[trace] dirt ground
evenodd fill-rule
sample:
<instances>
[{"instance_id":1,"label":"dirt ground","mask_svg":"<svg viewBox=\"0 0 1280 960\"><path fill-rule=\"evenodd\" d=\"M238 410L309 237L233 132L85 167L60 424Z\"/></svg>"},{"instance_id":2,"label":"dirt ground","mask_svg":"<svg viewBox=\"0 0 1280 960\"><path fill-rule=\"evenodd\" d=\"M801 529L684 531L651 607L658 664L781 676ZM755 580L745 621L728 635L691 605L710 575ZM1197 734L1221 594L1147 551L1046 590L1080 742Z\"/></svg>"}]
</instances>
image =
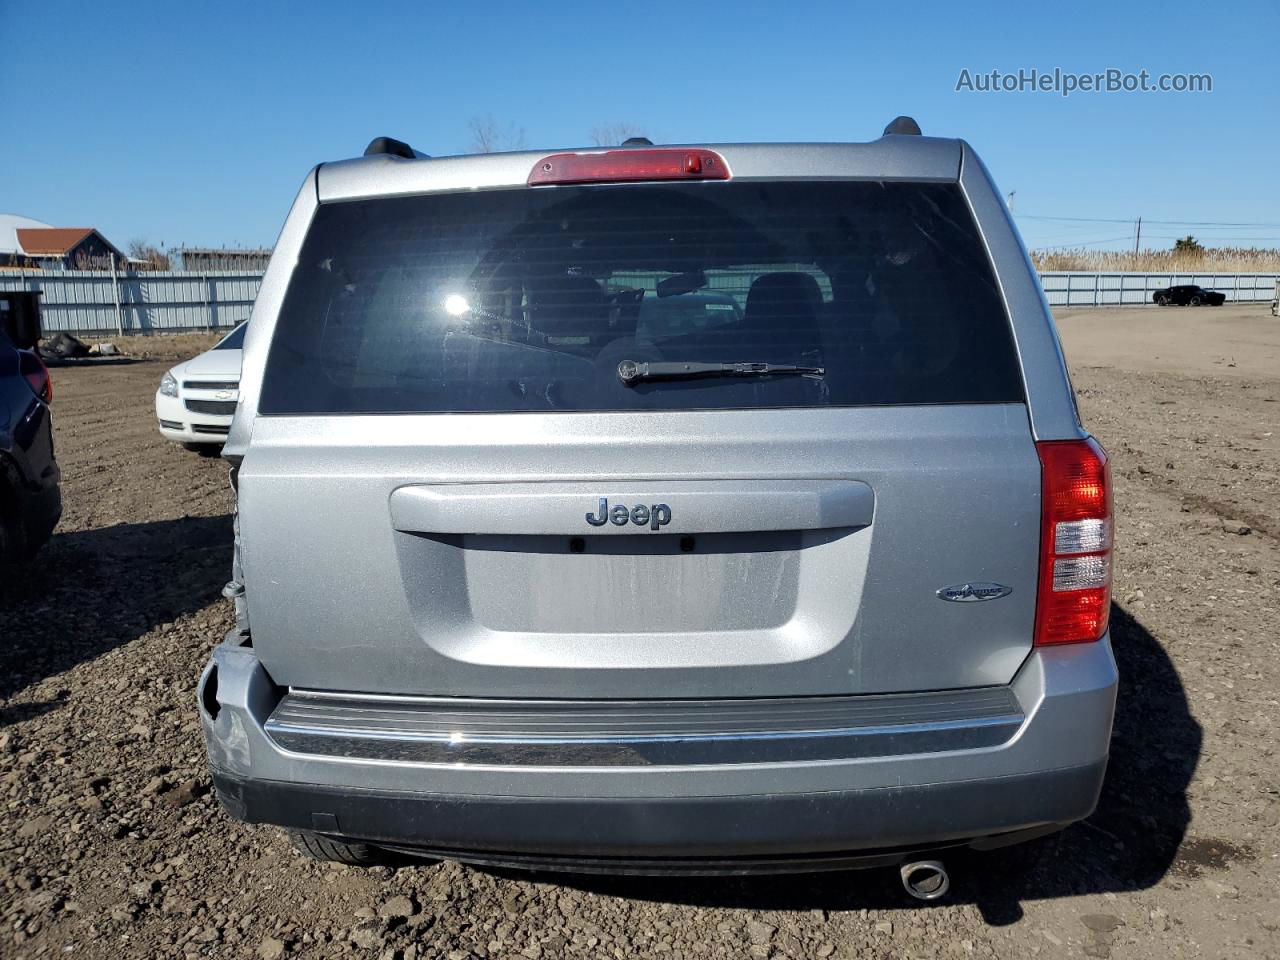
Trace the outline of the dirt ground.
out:
<instances>
[{"instance_id":1,"label":"dirt ground","mask_svg":"<svg viewBox=\"0 0 1280 960\"><path fill-rule=\"evenodd\" d=\"M1060 320L1084 417L1113 455L1119 531L1113 638L1123 677L1109 777L1097 813L1041 846L1038 860L1023 853L986 854L953 861L954 894L942 905L921 908L906 898L890 870L749 880L638 879L507 875L446 864L365 871L300 860L276 831L234 824L209 793L192 690L207 653L230 625L229 603L218 596L228 573L231 503L224 464L163 441L155 431L150 399L166 362L56 370L55 414L67 509L57 535L30 570L0 573L0 956L254 957L364 955L388 958L726 957L1280 957L1275 875L1280 849L1280 763L1276 758L1280 668L1280 322L1259 307L1064 311Z\"/></svg>"},{"instance_id":2,"label":"dirt ground","mask_svg":"<svg viewBox=\"0 0 1280 960\"><path fill-rule=\"evenodd\" d=\"M1106 366L1152 373L1170 373L1193 377L1214 376L1274 379L1280 375L1280 318L1270 317L1268 305L1244 306L1225 305L1217 308L1151 307L1092 309L1081 308L1061 309L1056 314L1072 366Z\"/></svg>"}]
</instances>

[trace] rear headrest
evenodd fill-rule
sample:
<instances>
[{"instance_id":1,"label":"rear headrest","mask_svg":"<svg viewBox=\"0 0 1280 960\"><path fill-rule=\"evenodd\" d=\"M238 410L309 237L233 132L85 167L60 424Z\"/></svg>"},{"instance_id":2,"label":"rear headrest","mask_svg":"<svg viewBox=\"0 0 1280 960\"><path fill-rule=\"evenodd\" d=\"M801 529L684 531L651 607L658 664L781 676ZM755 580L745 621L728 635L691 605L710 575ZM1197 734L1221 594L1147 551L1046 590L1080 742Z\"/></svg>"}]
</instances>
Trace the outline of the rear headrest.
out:
<instances>
[{"instance_id":1,"label":"rear headrest","mask_svg":"<svg viewBox=\"0 0 1280 960\"><path fill-rule=\"evenodd\" d=\"M817 282L810 274L802 272L776 272L759 276L752 284L748 293L745 309L745 324L754 328L777 319L784 319L800 324L815 321L823 301L821 291Z\"/></svg>"},{"instance_id":2,"label":"rear headrest","mask_svg":"<svg viewBox=\"0 0 1280 960\"><path fill-rule=\"evenodd\" d=\"M596 325L605 318L606 297L601 284L589 277L565 276L542 278L530 286L529 294L533 312L533 327L548 336L576 336L593 334Z\"/></svg>"}]
</instances>

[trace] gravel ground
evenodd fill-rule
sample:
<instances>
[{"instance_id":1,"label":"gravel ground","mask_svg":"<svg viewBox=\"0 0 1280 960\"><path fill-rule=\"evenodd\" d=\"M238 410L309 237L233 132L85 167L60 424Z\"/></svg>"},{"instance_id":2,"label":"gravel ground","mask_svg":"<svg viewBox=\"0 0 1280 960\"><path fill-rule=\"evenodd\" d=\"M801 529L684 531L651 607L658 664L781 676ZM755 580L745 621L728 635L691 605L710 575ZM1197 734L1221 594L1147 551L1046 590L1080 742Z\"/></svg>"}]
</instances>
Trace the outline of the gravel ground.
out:
<instances>
[{"instance_id":1,"label":"gravel ground","mask_svg":"<svg viewBox=\"0 0 1280 960\"><path fill-rule=\"evenodd\" d=\"M231 822L210 794L192 691L206 654L230 625L229 605L217 593L227 577L231 503L224 464L164 442L155 431L150 396L166 364L153 359L128 365L55 370L57 435L67 509L58 533L32 568L0 574L0 956L256 957L358 955L392 958L1043 956L1280 957L1274 878L1280 808L1274 720L1280 698L1277 617L1280 573L1280 364L1235 364L1218 340L1204 350L1193 335L1159 365L1135 343L1155 342L1172 310L1069 313L1060 318L1084 415L1113 455L1120 538L1113 634L1123 678L1111 769L1096 815L1028 851L967 857L953 862L954 896L924 909L904 897L891 871L742 880L533 877L444 865L361 870L303 861L276 831ZM1184 328L1203 315L1247 334L1241 354L1280 350L1280 325L1261 306L1179 313Z\"/></svg>"}]
</instances>

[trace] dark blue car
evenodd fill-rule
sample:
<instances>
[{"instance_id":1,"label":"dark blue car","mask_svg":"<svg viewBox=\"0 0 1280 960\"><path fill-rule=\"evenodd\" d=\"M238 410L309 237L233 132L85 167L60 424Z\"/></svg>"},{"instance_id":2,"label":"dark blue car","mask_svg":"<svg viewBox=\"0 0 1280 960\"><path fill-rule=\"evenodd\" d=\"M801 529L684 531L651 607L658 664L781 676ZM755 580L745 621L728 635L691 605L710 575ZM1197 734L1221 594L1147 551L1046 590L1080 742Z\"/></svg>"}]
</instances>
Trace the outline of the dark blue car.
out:
<instances>
[{"instance_id":1,"label":"dark blue car","mask_svg":"<svg viewBox=\"0 0 1280 960\"><path fill-rule=\"evenodd\" d=\"M28 560L48 539L61 514L60 473L54 454L51 413L52 383L47 369L34 349L39 339L39 305L35 294L0 293L0 565Z\"/></svg>"}]
</instances>

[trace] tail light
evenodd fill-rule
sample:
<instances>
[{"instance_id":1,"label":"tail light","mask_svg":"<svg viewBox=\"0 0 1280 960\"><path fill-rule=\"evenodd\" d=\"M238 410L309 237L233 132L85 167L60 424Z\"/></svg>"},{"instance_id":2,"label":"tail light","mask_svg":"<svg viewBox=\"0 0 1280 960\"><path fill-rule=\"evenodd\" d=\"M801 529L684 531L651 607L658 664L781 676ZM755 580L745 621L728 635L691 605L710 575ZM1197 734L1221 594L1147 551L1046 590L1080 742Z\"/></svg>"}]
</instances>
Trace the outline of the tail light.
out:
<instances>
[{"instance_id":1,"label":"tail light","mask_svg":"<svg viewBox=\"0 0 1280 960\"><path fill-rule=\"evenodd\" d=\"M700 148L617 149L595 153L564 153L547 156L535 164L527 180L528 185L574 184L610 182L690 180L726 180L730 178L728 166L722 157L714 151Z\"/></svg>"},{"instance_id":2,"label":"tail light","mask_svg":"<svg viewBox=\"0 0 1280 960\"><path fill-rule=\"evenodd\" d=\"M1108 626L1112 572L1112 511L1109 464L1105 452L1095 440L1053 441L1036 443L1042 466L1042 503L1041 558L1034 641L1036 645L1045 645L1096 641L1105 634Z\"/></svg>"},{"instance_id":3,"label":"tail light","mask_svg":"<svg viewBox=\"0 0 1280 960\"><path fill-rule=\"evenodd\" d=\"M52 382L48 369L38 355L32 351L18 350L20 361L20 371L29 384L34 393L46 404L51 403L53 396Z\"/></svg>"}]
</instances>

